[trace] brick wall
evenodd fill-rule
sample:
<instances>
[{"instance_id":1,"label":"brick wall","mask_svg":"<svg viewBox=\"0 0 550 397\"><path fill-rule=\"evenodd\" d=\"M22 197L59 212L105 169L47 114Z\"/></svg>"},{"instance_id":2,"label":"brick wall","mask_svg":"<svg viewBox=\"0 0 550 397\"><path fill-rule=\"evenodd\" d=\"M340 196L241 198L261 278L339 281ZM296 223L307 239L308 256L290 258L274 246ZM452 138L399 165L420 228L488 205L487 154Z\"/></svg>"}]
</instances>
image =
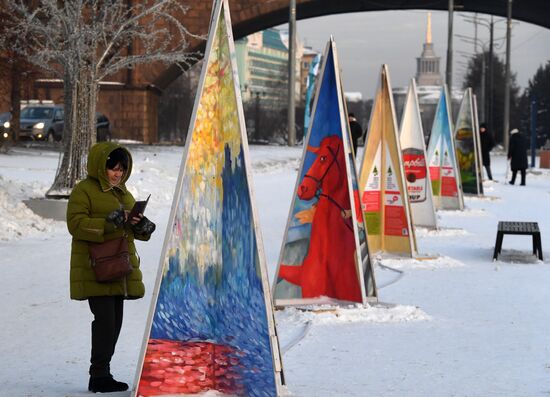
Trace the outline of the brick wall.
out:
<instances>
[{"instance_id":1,"label":"brick wall","mask_svg":"<svg viewBox=\"0 0 550 397\"><path fill-rule=\"evenodd\" d=\"M101 85L97 110L105 114L111 122L113 137L117 139L130 139L151 143L158 142L158 109L159 97L164 89L182 73L180 69L161 64L139 65L130 71L122 71L109 79L118 84ZM236 39L265 28L284 22L288 14L288 0L272 0L266 4L255 0L230 0L231 16ZM207 36L212 5L212 0L181 0L189 6L189 10L182 18L184 24L192 34ZM22 99L50 99L57 103L63 103L63 90L60 82L35 81L33 92L25 94ZM190 40L189 52L196 51L204 48L207 41L195 38ZM138 42L134 44L132 52L137 53L142 49ZM297 4L311 2L314 0L297 0ZM276 19L265 18L266 15L277 15ZM0 100L0 109L4 106Z\"/></svg>"},{"instance_id":2,"label":"brick wall","mask_svg":"<svg viewBox=\"0 0 550 397\"><path fill-rule=\"evenodd\" d=\"M0 83L0 113L6 112L10 110L11 108L11 81L8 79L3 79Z\"/></svg>"},{"instance_id":3,"label":"brick wall","mask_svg":"<svg viewBox=\"0 0 550 397\"><path fill-rule=\"evenodd\" d=\"M112 135L114 139L128 139L150 143L158 142L157 113L159 92L147 88L127 87L123 85L101 85L96 109L107 116L110 120ZM63 104L63 90L60 82L36 82L35 99L49 99L58 104Z\"/></svg>"}]
</instances>

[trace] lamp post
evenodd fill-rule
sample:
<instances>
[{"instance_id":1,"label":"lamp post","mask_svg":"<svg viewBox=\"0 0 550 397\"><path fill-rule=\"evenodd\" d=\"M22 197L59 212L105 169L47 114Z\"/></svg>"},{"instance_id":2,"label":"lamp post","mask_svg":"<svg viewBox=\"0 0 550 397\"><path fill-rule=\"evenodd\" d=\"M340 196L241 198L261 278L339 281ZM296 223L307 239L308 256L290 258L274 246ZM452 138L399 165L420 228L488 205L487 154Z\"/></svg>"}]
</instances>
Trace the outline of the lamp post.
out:
<instances>
[{"instance_id":1,"label":"lamp post","mask_svg":"<svg viewBox=\"0 0 550 397\"><path fill-rule=\"evenodd\" d=\"M534 94L530 99L531 121L530 125L531 129L531 138L530 142L531 158L531 163L530 167L533 168L535 167L536 147L537 131L536 133L537 127L537 113L538 113L536 96L535 98Z\"/></svg>"},{"instance_id":2,"label":"lamp post","mask_svg":"<svg viewBox=\"0 0 550 397\"><path fill-rule=\"evenodd\" d=\"M494 98L493 94L494 90L494 53L495 41L504 39L504 37L494 40L494 27L496 23L505 22L507 19L500 19L495 21L492 15L491 15L490 19L482 18L478 16L473 18L470 16L463 16L463 20L469 23L473 23L476 29L478 25L486 27L489 31L489 49L487 69L487 86L486 91L487 95L485 112L486 116L486 120L489 131L494 131L493 112L493 108Z\"/></svg>"},{"instance_id":3,"label":"lamp post","mask_svg":"<svg viewBox=\"0 0 550 397\"><path fill-rule=\"evenodd\" d=\"M512 0L508 0L507 17L506 47L506 61L505 84L504 110L503 131L503 138L505 152L507 152L509 144L510 112L510 69L511 47L512 7Z\"/></svg>"},{"instance_id":4,"label":"lamp post","mask_svg":"<svg viewBox=\"0 0 550 397\"><path fill-rule=\"evenodd\" d=\"M446 71L446 83L448 87L451 97L452 95L452 65L453 59L452 61L453 53L453 20L454 2L453 0L449 0L448 5L448 39L447 48Z\"/></svg>"},{"instance_id":5,"label":"lamp post","mask_svg":"<svg viewBox=\"0 0 550 397\"><path fill-rule=\"evenodd\" d=\"M490 29L489 27L490 33L489 64L489 99L487 108L488 124L489 131L494 132L493 125L494 127L493 118L493 109L494 97L493 93L494 85L494 32L494 25L493 16L491 16Z\"/></svg>"},{"instance_id":6,"label":"lamp post","mask_svg":"<svg viewBox=\"0 0 550 397\"><path fill-rule=\"evenodd\" d=\"M469 43L474 43L476 51L474 54L468 52L462 51L457 51L460 53L474 60L478 56L477 50L477 46L480 45L483 52L481 58L482 65L481 66L480 99L481 105L479 108L480 118L484 123L486 119L486 114L485 110L486 100L486 59L485 59L487 54L486 49L486 42L484 42L479 39L466 36L458 34L455 35L463 41ZM466 67L470 66L467 63Z\"/></svg>"},{"instance_id":7,"label":"lamp post","mask_svg":"<svg viewBox=\"0 0 550 397\"><path fill-rule=\"evenodd\" d=\"M294 146L296 141L295 120L295 81L296 51L296 0L290 0L289 15L289 31L288 72L289 76L288 81L288 115L287 119L288 125L288 146Z\"/></svg>"},{"instance_id":8,"label":"lamp post","mask_svg":"<svg viewBox=\"0 0 550 397\"><path fill-rule=\"evenodd\" d=\"M481 90L480 94L481 98L480 115L481 120L484 122L491 118L488 104L491 102L493 94L492 89L492 85L490 81L492 74L491 67L492 63L490 59L487 63L486 57L491 55L492 41L484 41L477 38L459 34L454 35L467 43L474 44L476 49L479 45L483 51L481 59L482 65L481 86ZM475 54L463 51L457 51L469 57L474 57L478 55L477 51ZM486 49L489 43L489 51ZM489 84L487 84L487 80L489 80ZM502 38L497 40L502 40Z\"/></svg>"},{"instance_id":9,"label":"lamp post","mask_svg":"<svg viewBox=\"0 0 550 397\"><path fill-rule=\"evenodd\" d=\"M255 107L254 114L255 112L254 121L254 139L255 139L257 143L261 138L260 134L260 93L259 91L255 93Z\"/></svg>"}]
</instances>

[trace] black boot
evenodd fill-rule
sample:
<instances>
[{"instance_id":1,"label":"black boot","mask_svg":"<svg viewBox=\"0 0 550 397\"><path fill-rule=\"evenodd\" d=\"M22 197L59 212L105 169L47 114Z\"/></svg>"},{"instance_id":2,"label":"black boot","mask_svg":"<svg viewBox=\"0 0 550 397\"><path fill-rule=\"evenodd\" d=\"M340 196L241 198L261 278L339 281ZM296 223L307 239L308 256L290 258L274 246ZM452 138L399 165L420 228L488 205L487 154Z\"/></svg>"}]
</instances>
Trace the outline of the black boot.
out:
<instances>
[{"instance_id":1,"label":"black boot","mask_svg":"<svg viewBox=\"0 0 550 397\"><path fill-rule=\"evenodd\" d=\"M88 390L95 393L97 392L102 393L124 391L128 390L128 384L114 380L112 376L104 377L90 378L89 383Z\"/></svg>"}]
</instances>

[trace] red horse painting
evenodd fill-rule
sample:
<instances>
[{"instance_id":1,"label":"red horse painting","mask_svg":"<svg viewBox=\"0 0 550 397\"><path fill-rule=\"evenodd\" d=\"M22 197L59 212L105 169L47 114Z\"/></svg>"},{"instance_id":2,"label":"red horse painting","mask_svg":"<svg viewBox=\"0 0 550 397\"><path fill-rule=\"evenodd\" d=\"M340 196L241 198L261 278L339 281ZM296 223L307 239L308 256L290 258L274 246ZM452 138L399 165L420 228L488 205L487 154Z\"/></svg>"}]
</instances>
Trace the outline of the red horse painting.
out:
<instances>
[{"instance_id":1,"label":"red horse painting","mask_svg":"<svg viewBox=\"0 0 550 397\"><path fill-rule=\"evenodd\" d=\"M318 148L308 147L309 151L316 153L316 159L307 172L298 188L298 197L303 200L309 200L318 197L313 216L295 215L304 223L310 221L312 225L308 251L302 264L298 266L281 264L279 272L279 277L293 284L300 286L302 290L302 298L310 298L324 296L350 301L362 302L356 263L356 243L353 229L344 151L341 138L337 136L329 136L324 138ZM355 199L356 205L356 212L360 217L361 211L357 206L359 201Z\"/></svg>"}]
</instances>

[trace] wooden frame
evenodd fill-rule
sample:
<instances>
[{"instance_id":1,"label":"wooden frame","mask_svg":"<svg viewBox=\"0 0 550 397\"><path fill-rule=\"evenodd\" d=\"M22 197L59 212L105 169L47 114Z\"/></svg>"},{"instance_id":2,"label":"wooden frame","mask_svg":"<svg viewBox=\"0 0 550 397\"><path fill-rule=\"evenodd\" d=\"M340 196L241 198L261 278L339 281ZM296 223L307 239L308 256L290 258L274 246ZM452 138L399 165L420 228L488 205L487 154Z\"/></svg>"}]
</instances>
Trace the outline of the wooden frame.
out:
<instances>
[{"instance_id":1,"label":"wooden frame","mask_svg":"<svg viewBox=\"0 0 550 397\"><path fill-rule=\"evenodd\" d=\"M301 164L295 184L292 197L292 202L290 206L278 260L276 273L271 293L275 297L280 269L289 236L289 229L293 218L298 189L300 185L309 143L312 135L312 131L318 110L318 102L321 91L323 78L326 72L328 57L332 54L337 93L338 107L340 115L340 128L344 145L344 152L346 168L346 176L348 180L348 195L350 200L353 223L353 228L356 250L354 254L355 258L357 276L361 292L362 303L377 300L376 284L374 280L374 273L371 266L366 257L372 278L372 285L373 291L369 294L365 285L363 266L363 259L361 255L361 247L359 242L358 229L355 219L356 214L354 206L353 183L351 176L350 158L349 156L352 152L350 146L351 138L344 101L335 42L331 36L325 48L319 75L320 79L317 84L311 120L305 140L301 160ZM274 298L276 307L296 305L308 305L332 303L348 304L352 302L320 297L321 298Z\"/></svg>"},{"instance_id":2,"label":"wooden frame","mask_svg":"<svg viewBox=\"0 0 550 397\"><path fill-rule=\"evenodd\" d=\"M243 153L244 168L250 201L251 217L257 250L257 255L263 294L265 311L268 328L269 340L272 358L274 382L277 395L281 395L281 386L284 382L284 378L280 352L268 280L264 248L254 202L254 197L249 156L249 152L237 71L230 15L227 0L215 0L211 16L209 34L204 59L210 59L221 17L224 17L229 50L230 64L232 75L234 98L236 104L238 124ZM152 328L153 320L159 297L159 291L167 259L169 243L173 233L173 229L177 210L182 198L182 191L193 135L197 120L197 115L203 96L207 71L209 64L207 60L202 68L196 96L177 182L162 249L150 308L148 316L134 384L133 396L136 397L142 373L145 355Z\"/></svg>"}]
</instances>

